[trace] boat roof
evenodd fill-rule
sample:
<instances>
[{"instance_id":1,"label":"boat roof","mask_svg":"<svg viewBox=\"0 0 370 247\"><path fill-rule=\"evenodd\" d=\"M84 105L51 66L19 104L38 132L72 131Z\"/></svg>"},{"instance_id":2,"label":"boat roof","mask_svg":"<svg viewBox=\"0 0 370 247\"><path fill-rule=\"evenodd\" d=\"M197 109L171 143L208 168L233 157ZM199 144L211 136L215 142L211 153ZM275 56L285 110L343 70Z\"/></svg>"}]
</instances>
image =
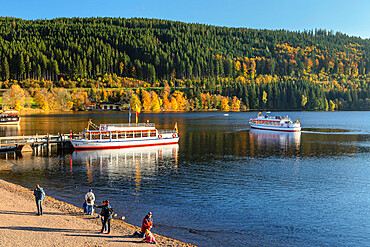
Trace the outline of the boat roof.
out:
<instances>
[{"instance_id":1,"label":"boat roof","mask_svg":"<svg viewBox=\"0 0 370 247\"><path fill-rule=\"evenodd\" d=\"M156 130L155 125L154 123L132 123L134 124L129 123L127 124L100 124L99 129L95 130L87 130L90 131L131 131L150 130Z\"/></svg>"},{"instance_id":2,"label":"boat roof","mask_svg":"<svg viewBox=\"0 0 370 247\"><path fill-rule=\"evenodd\" d=\"M274 121L282 121L286 120L291 121L291 118L288 116L274 116L264 115L261 113L259 113L255 119L265 120Z\"/></svg>"}]
</instances>

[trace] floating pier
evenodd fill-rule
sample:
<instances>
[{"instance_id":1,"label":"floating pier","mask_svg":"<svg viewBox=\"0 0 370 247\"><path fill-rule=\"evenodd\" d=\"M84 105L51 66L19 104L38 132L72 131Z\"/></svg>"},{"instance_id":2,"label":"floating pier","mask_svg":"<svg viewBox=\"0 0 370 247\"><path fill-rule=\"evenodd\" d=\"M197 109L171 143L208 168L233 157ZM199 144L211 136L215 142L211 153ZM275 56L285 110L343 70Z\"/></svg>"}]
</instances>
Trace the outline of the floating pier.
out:
<instances>
[{"instance_id":1,"label":"floating pier","mask_svg":"<svg viewBox=\"0 0 370 247\"><path fill-rule=\"evenodd\" d=\"M52 149L52 148L56 148L58 152L67 149L73 149L72 145L70 144L70 140L75 138L79 138L81 134L76 134L72 133L66 134L60 134L60 133L52 135L51 134L41 135L38 134L29 136L14 136L0 137L0 151L15 151L24 153L27 152L31 152L35 151L36 153L41 152L45 152L49 153Z\"/></svg>"}]
</instances>

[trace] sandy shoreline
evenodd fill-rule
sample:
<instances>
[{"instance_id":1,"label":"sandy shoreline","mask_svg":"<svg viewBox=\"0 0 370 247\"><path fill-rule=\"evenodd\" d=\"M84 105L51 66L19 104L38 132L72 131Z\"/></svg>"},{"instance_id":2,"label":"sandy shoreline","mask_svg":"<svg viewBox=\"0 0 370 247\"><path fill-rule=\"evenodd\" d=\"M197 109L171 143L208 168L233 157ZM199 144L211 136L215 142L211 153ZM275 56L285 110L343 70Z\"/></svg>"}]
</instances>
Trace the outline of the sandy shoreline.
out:
<instances>
[{"instance_id":1,"label":"sandy shoreline","mask_svg":"<svg viewBox=\"0 0 370 247\"><path fill-rule=\"evenodd\" d=\"M128 224L121 220L114 219L112 223L112 234L108 235L99 233L101 226L100 219L96 218L97 214L93 216L88 216L84 214L82 209L68 203L57 200L55 198L47 196L44 201L43 207L44 215L40 216L36 216L37 211L35 202L33 192L26 188L0 179L0 193L1 197L0 204L0 246L194 246L179 241L162 236L154 234L157 241L156 245L141 242L141 238L132 237L132 233L140 229L138 227Z\"/></svg>"}]
</instances>

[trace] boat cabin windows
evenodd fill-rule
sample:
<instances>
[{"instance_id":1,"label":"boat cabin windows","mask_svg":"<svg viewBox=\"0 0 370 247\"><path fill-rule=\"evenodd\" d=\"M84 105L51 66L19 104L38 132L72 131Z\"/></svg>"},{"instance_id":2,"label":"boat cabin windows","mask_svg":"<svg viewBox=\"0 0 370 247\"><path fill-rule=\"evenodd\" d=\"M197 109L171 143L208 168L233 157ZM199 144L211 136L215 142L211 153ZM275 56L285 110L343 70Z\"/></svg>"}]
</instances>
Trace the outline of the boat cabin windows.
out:
<instances>
[{"instance_id":1,"label":"boat cabin windows","mask_svg":"<svg viewBox=\"0 0 370 247\"><path fill-rule=\"evenodd\" d=\"M281 123L277 121L265 120L253 120L255 119L251 120L251 123L257 124L272 125L279 126L280 124Z\"/></svg>"},{"instance_id":2,"label":"boat cabin windows","mask_svg":"<svg viewBox=\"0 0 370 247\"><path fill-rule=\"evenodd\" d=\"M111 139L117 139L117 132L113 131L115 132L111 132Z\"/></svg>"},{"instance_id":3,"label":"boat cabin windows","mask_svg":"<svg viewBox=\"0 0 370 247\"><path fill-rule=\"evenodd\" d=\"M150 131L149 129L150 135L150 137L156 137L156 135L157 135L155 130Z\"/></svg>"},{"instance_id":4,"label":"boat cabin windows","mask_svg":"<svg viewBox=\"0 0 370 247\"><path fill-rule=\"evenodd\" d=\"M102 132L102 139L110 139L110 133L108 132Z\"/></svg>"},{"instance_id":5,"label":"boat cabin windows","mask_svg":"<svg viewBox=\"0 0 370 247\"><path fill-rule=\"evenodd\" d=\"M142 130L137 130L135 131L111 131L113 132L105 131L90 131L83 134L83 138L89 140L100 140L118 139L135 138L139 138L156 137L156 130L146 130L140 131Z\"/></svg>"},{"instance_id":6,"label":"boat cabin windows","mask_svg":"<svg viewBox=\"0 0 370 247\"><path fill-rule=\"evenodd\" d=\"M90 139L93 140L99 140L100 138L100 132L92 132L90 133L91 137Z\"/></svg>"},{"instance_id":7,"label":"boat cabin windows","mask_svg":"<svg viewBox=\"0 0 370 247\"><path fill-rule=\"evenodd\" d=\"M134 131L135 134L135 138L141 138L141 131Z\"/></svg>"},{"instance_id":8,"label":"boat cabin windows","mask_svg":"<svg viewBox=\"0 0 370 247\"><path fill-rule=\"evenodd\" d=\"M148 131L142 131L142 137L149 137L149 135Z\"/></svg>"},{"instance_id":9,"label":"boat cabin windows","mask_svg":"<svg viewBox=\"0 0 370 247\"><path fill-rule=\"evenodd\" d=\"M118 132L118 139L124 139L125 137L125 132Z\"/></svg>"},{"instance_id":10,"label":"boat cabin windows","mask_svg":"<svg viewBox=\"0 0 370 247\"><path fill-rule=\"evenodd\" d=\"M126 138L133 138L133 131L127 131L126 134Z\"/></svg>"}]
</instances>

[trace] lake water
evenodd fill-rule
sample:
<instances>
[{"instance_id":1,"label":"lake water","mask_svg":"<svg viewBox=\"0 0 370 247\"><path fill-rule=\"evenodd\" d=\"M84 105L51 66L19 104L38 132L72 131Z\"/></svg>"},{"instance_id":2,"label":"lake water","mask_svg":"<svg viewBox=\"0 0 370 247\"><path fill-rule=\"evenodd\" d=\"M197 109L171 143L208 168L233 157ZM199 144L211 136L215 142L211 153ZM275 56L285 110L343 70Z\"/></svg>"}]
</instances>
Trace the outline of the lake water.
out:
<instances>
[{"instance_id":1,"label":"lake water","mask_svg":"<svg viewBox=\"0 0 370 247\"><path fill-rule=\"evenodd\" d=\"M0 154L5 163L11 164L12 168L0 171L0 177L30 188L39 182L49 195L82 207L84 194L92 187L98 202L109 199L116 212L128 222L139 226L148 211L153 212L156 233L201 246L370 246L370 112L275 112L276 115L289 115L294 119L299 118L303 129L301 133L284 133L250 130L248 123L249 117L255 117L257 112L230 112L228 116L221 112L199 112L195 113L141 113L141 120L155 122L159 129L166 128L171 129L178 122L180 140L179 145L121 150L81 151L63 155L15 157L11 154ZM115 112L82 113L23 116L20 127L0 127L0 135L43 134L84 130L90 117L97 123L116 123L127 122L127 113Z\"/></svg>"}]
</instances>

